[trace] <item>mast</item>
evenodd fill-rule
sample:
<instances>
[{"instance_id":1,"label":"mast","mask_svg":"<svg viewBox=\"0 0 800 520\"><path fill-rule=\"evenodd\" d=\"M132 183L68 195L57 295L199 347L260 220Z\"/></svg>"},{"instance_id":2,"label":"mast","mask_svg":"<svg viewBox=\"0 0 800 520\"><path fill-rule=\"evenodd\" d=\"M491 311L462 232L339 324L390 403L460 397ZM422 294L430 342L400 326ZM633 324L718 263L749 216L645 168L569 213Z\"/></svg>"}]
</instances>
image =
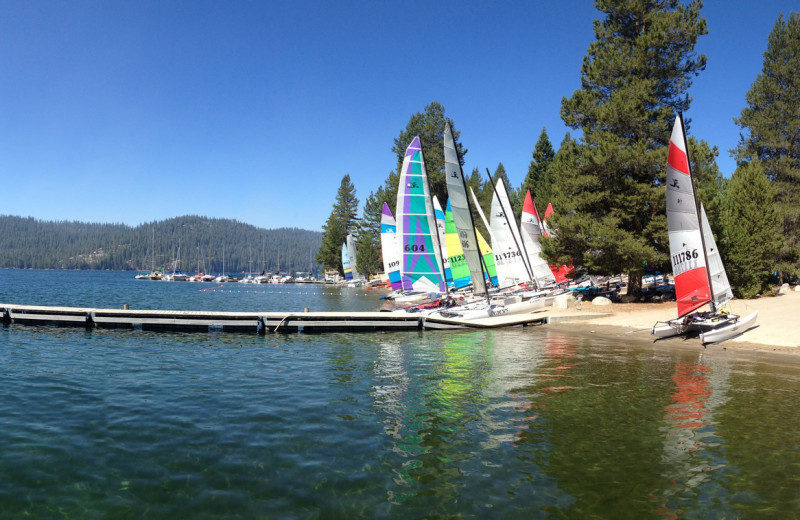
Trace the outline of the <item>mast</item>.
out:
<instances>
[{"instance_id":1,"label":"mast","mask_svg":"<svg viewBox=\"0 0 800 520\"><path fill-rule=\"evenodd\" d=\"M693 174L689 152L688 140L686 132L685 124L682 112L678 112L678 116L680 121L684 143L690 180L692 188L692 194L698 220L698 229L700 229L700 235L705 266L705 270L709 288L710 298L709 305L712 313L716 313L717 309L714 301L713 286L710 272L704 233L702 231L701 213Z\"/></svg>"},{"instance_id":2,"label":"mast","mask_svg":"<svg viewBox=\"0 0 800 520\"><path fill-rule=\"evenodd\" d=\"M508 208L503 208L503 214L507 224L511 231L512 237L517 248L522 255L523 253L522 260L531 281L533 281L538 289L539 285L533 274L527 258L527 251L525 248L523 243L521 248L514 232L515 228L509 220L509 217L506 210ZM492 180L491 173L487 167L486 170L491 185L492 185L494 193L497 197L502 209L503 205L496 185ZM512 214L512 218L516 219Z\"/></svg>"},{"instance_id":3,"label":"mast","mask_svg":"<svg viewBox=\"0 0 800 520\"><path fill-rule=\"evenodd\" d=\"M463 174L460 157L450 123L447 121L445 129L445 157L446 179L449 183L451 178L460 178L462 188L464 195L464 201L469 217L469 228L464 229L472 229L471 237L459 237L463 244L465 238L469 241L470 238L474 239L475 252L481 265L480 274L480 284L488 302L491 306L491 301L488 289L483 279L485 266L482 258L480 254L472 211L467 193L467 186ZM451 167L448 172L448 135L452 141L452 146ZM478 282L472 272L473 268L470 267L471 275L473 275L473 293L478 286ZM455 207L451 193L450 201L455 221ZM462 230L456 225L460 236Z\"/></svg>"}]
</instances>

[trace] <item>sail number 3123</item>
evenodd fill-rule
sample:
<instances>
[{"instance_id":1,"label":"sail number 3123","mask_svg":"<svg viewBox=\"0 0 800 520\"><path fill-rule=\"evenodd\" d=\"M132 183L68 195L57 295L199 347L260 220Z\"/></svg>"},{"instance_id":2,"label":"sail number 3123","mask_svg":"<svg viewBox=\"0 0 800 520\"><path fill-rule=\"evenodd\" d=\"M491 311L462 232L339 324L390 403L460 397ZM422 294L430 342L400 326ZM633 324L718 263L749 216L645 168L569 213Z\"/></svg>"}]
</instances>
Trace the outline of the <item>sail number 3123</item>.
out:
<instances>
[{"instance_id":1,"label":"sail number 3123","mask_svg":"<svg viewBox=\"0 0 800 520\"><path fill-rule=\"evenodd\" d=\"M676 254L672 255L672 263L676 266L693 259L697 259L699 256L697 248L692 250L681 251Z\"/></svg>"}]
</instances>

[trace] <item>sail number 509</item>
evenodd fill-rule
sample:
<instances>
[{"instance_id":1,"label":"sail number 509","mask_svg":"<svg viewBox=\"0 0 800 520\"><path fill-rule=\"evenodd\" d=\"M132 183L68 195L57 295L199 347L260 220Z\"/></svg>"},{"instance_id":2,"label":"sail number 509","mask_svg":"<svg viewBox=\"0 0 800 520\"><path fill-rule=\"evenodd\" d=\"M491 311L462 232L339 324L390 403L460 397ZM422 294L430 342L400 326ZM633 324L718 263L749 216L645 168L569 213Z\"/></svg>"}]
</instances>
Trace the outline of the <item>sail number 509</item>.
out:
<instances>
[{"instance_id":1,"label":"sail number 509","mask_svg":"<svg viewBox=\"0 0 800 520\"><path fill-rule=\"evenodd\" d=\"M678 265L682 263L693 259L697 259L699 256L697 248L692 250L681 251L676 254L672 256L672 261L674 265Z\"/></svg>"}]
</instances>

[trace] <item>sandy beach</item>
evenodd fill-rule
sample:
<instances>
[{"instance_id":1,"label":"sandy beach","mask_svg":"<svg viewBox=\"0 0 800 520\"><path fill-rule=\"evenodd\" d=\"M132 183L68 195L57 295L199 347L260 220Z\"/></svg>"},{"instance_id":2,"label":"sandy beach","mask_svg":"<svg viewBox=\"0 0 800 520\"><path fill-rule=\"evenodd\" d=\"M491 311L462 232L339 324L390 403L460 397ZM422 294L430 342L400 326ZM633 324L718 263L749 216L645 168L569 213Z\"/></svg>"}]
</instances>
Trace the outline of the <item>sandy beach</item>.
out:
<instances>
[{"instance_id":1,"label":"sandy beach","mask_svg":"<svg viewBox=\"0 0 800 520\"><path fill-rule=\"evenodd\" d=\"M768 296L751 300L732 300L727 307L729 311L743 316L757 310L759 315L755 326L743 334L719 344L721 347L753 351L777 351L800 355L800 292L792 291L788 294L777 296ZM678 315L675 301L660 303L636 303L596 306L584 301L579 307L571 307L565 310L553 310L548 313L556 320L565 319L570 327L579 326L587 332L602 331L606 334L613 334L615 330L629 338L651 339L650 331L656 322L671 319ZM658 341L665 344L672 342L684 345L688 342L695 342L700 346L700 339L671 338Z\"/></svg>"}]
</instances>

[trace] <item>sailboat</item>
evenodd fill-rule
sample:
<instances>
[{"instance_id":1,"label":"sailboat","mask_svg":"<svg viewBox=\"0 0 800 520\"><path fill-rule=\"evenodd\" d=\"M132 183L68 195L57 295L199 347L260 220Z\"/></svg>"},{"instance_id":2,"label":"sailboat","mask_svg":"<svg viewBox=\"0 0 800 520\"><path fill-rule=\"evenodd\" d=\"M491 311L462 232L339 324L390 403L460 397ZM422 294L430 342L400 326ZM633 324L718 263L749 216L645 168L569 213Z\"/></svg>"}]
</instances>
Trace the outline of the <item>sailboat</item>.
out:
<instances>
[{"instance_id":1,"label":"sailboat","mask_svg":"<svg viewBox=\"0 0 800 520\"><path fill-rule=\"evenodd\" d=\"M353 236L351 234L347 234L345 244L347 253L352 271L352 278L348 284L348 286L354 287L363 285L363 277L358 271L356 265L356 250Z\"/></svg>"},{"instance_id":2,"label":"sailboat","mask_svg":"<svg viewBox=\"0 0 800 520\"><path fill-rule=\"evenodd\" d=\"M419 136L415 136L411 143L407 147L400 173L396 212L397 220L397 235L399 239L401 256L400 272L403 291L418 293L442 293L446 290L441 257L441 251L426 169Z\"/></svg>"},{"instance_id":3,"label":"sailboat","mask_svg":"<svg viewBox=\"0 0 800 520\"><path fill-rule=\"evenodd\" d=\"M539 238L542 234L537 212L530 191L527 191L524 201L520 226L520 230L523 242L524 243L532 273L539 289L556 283L556 278L548 264L540 255L542 249L540 243Z\"/></svg>"},{"instance_id":4,"label":"sailboat","mask_svg":"<svg viewBox=\"0 0 800 520\"><path fill-rule=\"evenodd\" d=\"M341 256L344 276L345 282L349 282L354 279L353 274L353 270L350 259L346 242L342 244L342 249Z\"/></svg>"},{"instance_id":5,"label":"sailboat","mask_svg":"<svg viewBox=\"0 0 800 520\"><path fill-rule=\"evenodd\" d=\"M502 178L498 178L495 187L491 204L491 211L490 226L492 237L492 248L494 252L500 287L508 287L533 281L531 270L522 242L522 238L510 205L506 189Z\"/></svg>"},{"instance_id":6,"label":"sailboat","mask_svg":"<svg viewBox=\"0 0 800 520\"><path fill-rule=\"evenodd\" d=\"M657 323L652 330L654 337L659 338L699 332L703 344L720 342L745 332L756 322L758 311L743 318L725 311L721 308L733 298L729 282L703 207L698 204L687 148L683 118L680 113L676 118L670 141L666 182L666 200L671 262L674 278L678 312L678 317L661 326ZM707 303L710 307L710 312L696 312Z\"/></svg>"},{"instance_id":7,"label":"sailboat","mask_svg":"<svg viewBox=\"0 0 800 520\"><path fill-rule=\"evenodd\" d=\"M399 291L402 287L400 275L400 263L401 259L400 250L397 239L396 226L396 222L387 203L384 202L381 219L381 248L384 271L388 279L392 290Z\"/></svg>"}]
</instances>

